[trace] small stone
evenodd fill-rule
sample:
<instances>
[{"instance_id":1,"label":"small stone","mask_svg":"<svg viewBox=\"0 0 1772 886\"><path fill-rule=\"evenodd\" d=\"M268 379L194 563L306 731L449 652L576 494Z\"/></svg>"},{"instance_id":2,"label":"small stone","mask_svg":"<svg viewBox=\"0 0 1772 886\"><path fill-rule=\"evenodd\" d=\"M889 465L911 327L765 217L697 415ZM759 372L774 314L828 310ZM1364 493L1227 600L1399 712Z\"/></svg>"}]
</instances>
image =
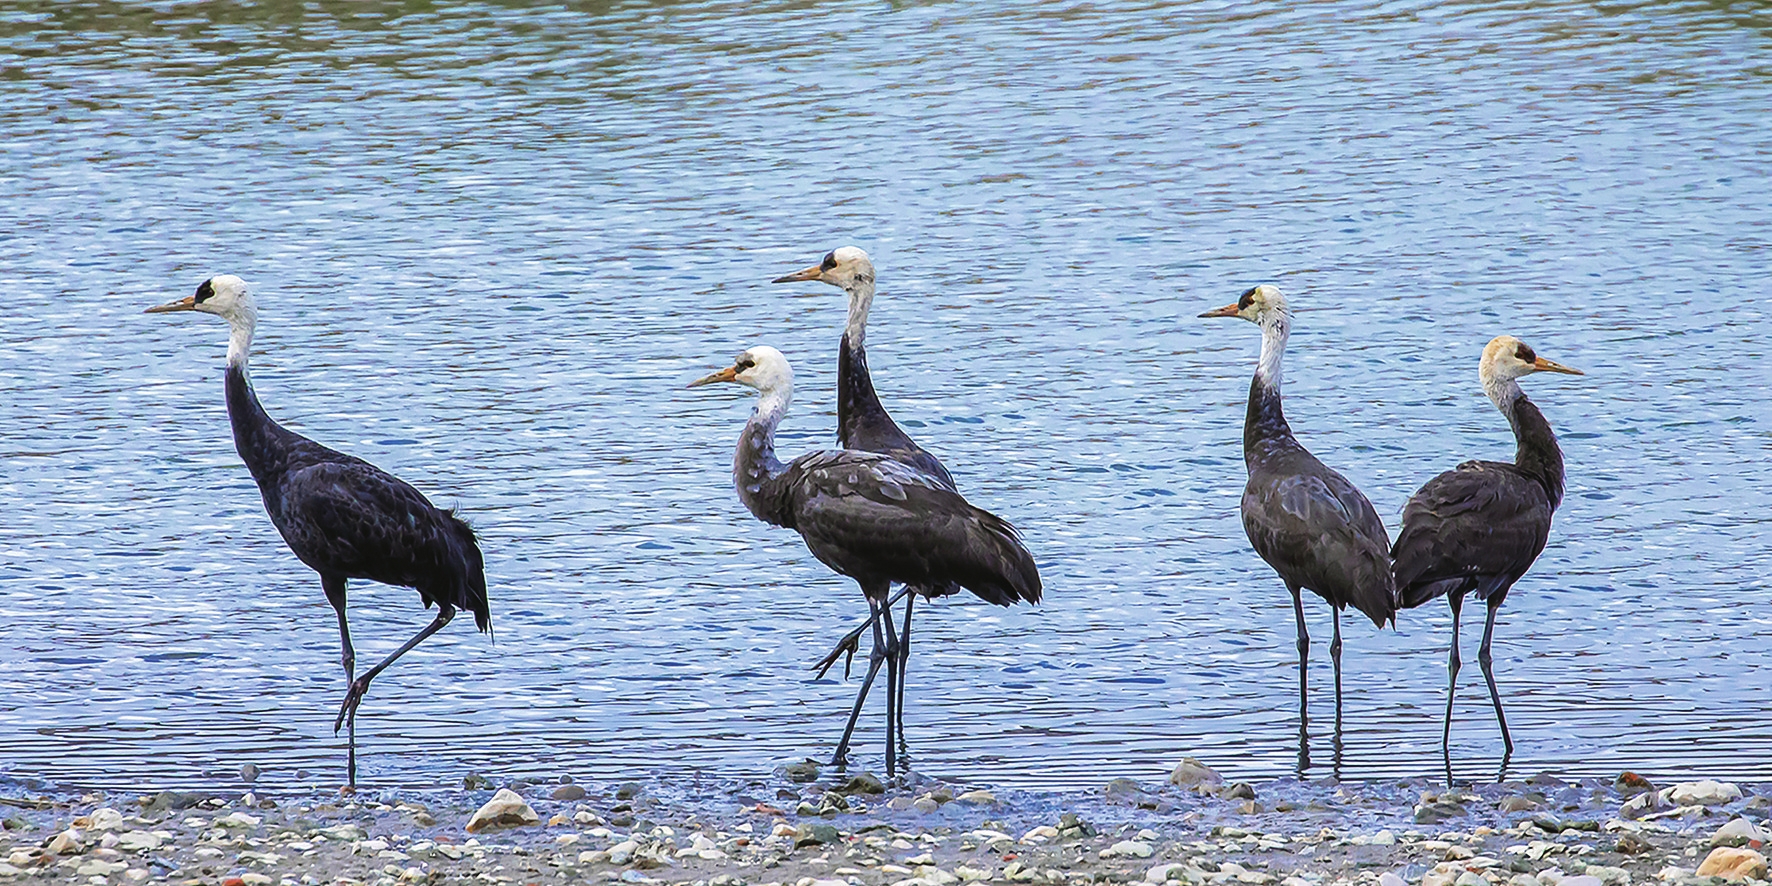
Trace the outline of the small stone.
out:
<instances>
[{"instance_id":1,"label":"small stone","mask_svg":"<svg viewBox=\"0 0 1772 886\"><path fill-rule=\"evenodd\" d=\"M926 796L916 799L912 804L912 808L919 813L926 814L932 813L936 811L940 808L940 804L931 797Z\"/></svg>"},{"instance_id":2,"label":"small stone","mask_svg":"<svg viewBox=\"0 0 1772 886\"><path fill-rule=\"evenodd\" d=\"M1649 780L1634 772L1626 771L1621 773L1614 782L1614 788L1622 794L1628 797L1647 792L1652 792L1656 789Z\"/></svg>"},{"instance_id":3,"label":"small stone","mask_svg":"<svg viewBox=\"0 0 1772 886\"><path fill-rule=\"evenodd\" d=\"M1629 886L1631 879L1631 874L1626 868L1591 864L1586 867L1584 874L1598 879L1603 886Z\"/></svg>"},{"instance_id":4,"label":"small stone","mask_svg":"<svg viewBox=\"0 0 1772 886\"><path fill-rule=\"evenodd\" d=\"M1370 838L1369 843L1372 845L1395 845L1397 841L1393 832L1387 829L1379 831Z\"/></svg>"},{"instance_id":5,"label":"small stone","mask_svg":"<svg viewBox=\"0 0 1772 886\"><path fill-rule=\"evenodd\" d=\"M1442 800L1435 801L1415 806L1414 821L1419 824L1431 824L1440 823L1463 815L1467 812L1461 804Z\"/></svg>"},{"instance_id":6,"label":"small stone","mask_svg":"<svg viewBox=\"0 0 1772 886\"><path fill-rule=\"evenodd\" d=\"M1151 857L1154 853L1154 847L1149 843L1133 840L1128 840L1115 843L1107 849L1100 852L1100 857L1105 858L1120 857L1142 859Z\"/></svg>"},{"instance_id":7,"label":"small stone","mask_svg":"<svg viewBox=\"0 0 1772 886\"><path fill-rule=\"evenodd\" d=\"M835 843L841 839L841 835L838 829L834 826L826 824L815 824L800 827L796 830L794 839L796 848L811 845Z\"/></svg>"},{"instance_id":8,"label":"small stone","mask_svg":"<svg viewBox=\"0 0 1772 886\"><path fill-rule=\"evenodd\" d=\"M1253 800L1257 798L1253 786L1245 782L1236 782L1222 789L1219 793L1220 798L1230 799Z\"/></svg>"},{"instance_id":9,"label":"small stone","mask_svg":"<svg viewBox=\"0 0 1772 886\"><path fill-rule=\"evenodd\" d=\"M959 802L975 805L991 805L996 803L997 799L991 791L981 789L964 792L953 799Z\"/></svg>"},{"instance_id":10,"label":"small stone","mask_svg":"<svg viewBox=\"0 0 1772 886\"><path fill-rule=\"evenodd\" d=\"M508 789L500 789L490 800L476 811L466 826L467 833L478 833L486 830L535 825L540 823L539 816L521 796Z\"/></svg>"},{"instance_id":11,"label":"small stone","mask_svg":"<svg viewBox=\"0 0 1772 886\"><path fill-rule=\"evenodd\" d=\"M1597 876L1581 875L1567 876L1558 881L1558 886L1603 886L1601 881Z\"/></svg>"},{"instance_id":12,"label":"small stone","mask_svg":"<svg viewBox=\"0 0 1772 886\"><path fill-rule=\"evenodd\" d=\"M1454 886L1490 886L1487 880L1477 873L1470 871L1463 871L1454 882Z\"/></svg>"},{"instance_id":13,"label":"small stone","mask_svg":"<svg viewBox=\"0 0 1772 886\"><path fill-rule=\"evenodd\" d=\"M991 880L995 874L994 870L989 868L979 868L966 865L960 865L955 867L953 872L961 881L966 883ZM833 882L841 886L848 886L846 881L838 880ZM816 882L811 886L817 886Z\"/></svg>"},{"instance_id":14,"label":"small stone","mask_svg":"<svg viewBox=\"0 0 1772 886\"><path fill-rule=\"evenodd\" d=\"M272 877L262 873L253 872L249 872L241 875L243 886L269 886L276 882Z\"/></svg>"},{"instance_id":15,"label":"small stone","mask_svg":"<svg viewBox=\"0 0 1772 886\"><path fill-rule=\"evenodd\" d=\"M148 801L144 806L144 814L151 814L188 809L198 804L203 799L201 795L171 791L161 791Z\"/></svg>"},{"instance_id":16,"label":"small stone","mask_svg":"<svg viewBox=\"0 0 1772 886\"><path fill-rule=\"evenodd\" d=\"M252 763L246 763L240 767L239 773L242 781L249 784L256 782L261 772L260 767Z\"/></svg>"},{"instance_id":17,"label":"small stone","mask_svg":"<svg viewBox=\"0 0 1772 886\"><path fill-rule=\"evenodd\" d=\"M1732 882L1747 879L1768 879L1768 862L1764 855L1751 849L1728 847L1717 847L1709 853L1695 872L1698 877L1716 876Z\"/></svg>"},{"instance_id":18,"label":"small stone","mask_svg":"<svg viewBox=\"0 0 1772 886\"><path fill-rule=\"evenodd\" d=\"M95 831L107 831L121 828L123 824L123 816L118 810L107 807L103 807L96 810L88 816L88 828Z\"/></svg>"},{"instance_id":19,"label":"small stone","mask_svg":"<svg viewBox=\"0 0 1772 886\"><path fill-rule=\"evenodd\" d=\"M1380 874L1379 879L1379 886L1407 886L1407 881L1397 874L1393 872L1386 871Z\"/></svg>"},{"instance_id":20,"label":"small stone","mask_svg":"<svg viewBox=\"0 0 1772 886\"><path fill-rule=\"evenodd\" d=\"M465 790L490 790L494 788L494 783L487 777L475 773L471 773L463 777L463 786Z\"/></svg>"},{"instance_id":21,"label":"small stone","mask_svg":"<svg viewBox=\"0 0 1772 886\"><path fill-rule=\"evenodd\" d=\"M1626 833L1621 835L1614 846L1614 850L1622 854L1631 855L1640 855L1654 850L1654 846L1640 835L1633 833Z\"/></svg>"},{"instance_id":22,"label":"small stone","mask_svg":"<svg viewBox=\"0 0 1772 886\"><path fill-rule=\"evenodd\" d=\"M586 795L585 789L577 785L568 783L556 788L551 794L552 800L570 802L583 799Z\"/></svg>"},{"instance_id":23,"label":"small stone","mask_svg":"<svg viewBox=\"0 0 1772 886\"><path fill-rule=\"evenodd\" d=\"M261 819L240 811L237 811L218 818L213 822L216 827L245 830L257 827L261 823Z\"/></svg>"},{"instance_id":24,"label":"small stone","mask_svg":"<svg viewBox=\"0 0 1772 886\"><path fill-rule=\"evenodd\" d=\"M616 844L608 849L607 856L609 863L616 865L626 865L632 860L639 849L639 845L635 840L629 839Z\"/></svg>"},{"instance_id":25,"label":"small stone","mask_svg":"<svg viewBox=\"0 0 1772 886\"><path fill-rule=\"evenodd\" d=\"M799 783L806 783L814 781L818 778L820 767L818 763L811 759L807 759L783 767L783 774L789 781Z\"/></svg>"},{"instance_id":26,"label":"small stone","mask_svg":"<svg viewBox=\"0 0 1772 886\"><path fill-rule=\"evenodd\" d=\"M1160 884L1172 879L1182 879L1186 865L1176 862L1164 862L1148 869L1144 878L1147 883ZM1392 886L1392 884L1381 884L1381 886ZM1404 886L1400 881L1396 886Z\"/></svg>"},{"instance_id":27,"label":"small stone","mask_svg":"<svg viewBox=\"0 0 1772 886\"><path fill-rule=\"evenodd\" d=\"M1504 798L1498 805L1498 810L1504 813L1534 811L1540 808L1539 803L1525 796L1515 795Z\"/></svg>"},{"instance_id":28,"label":"small stone","mask_svg":"<svg viewBox=\"0 0 1772 886\"><path fill-rule=\"evenodd\" d=\"M1707 779L1694 782L1677 784L1661 791L1662 798L1679 806L1719 806L1741 798L1743 794L1736 785Z\"/></svg>"},{"instance_id":29,"label":"small stone","mask_svg":"<svg viewBox=\"0 0 1772 886\"><path fill-rule=\"evenodd\" d=\"M1619 813L1622 818L1629 820L1636 820L1650 814L1662 805L1658 794L1653 792L1646 792L1633 797L1622 804Z\"/></svg>"},{"instance_id":30,"label":"small stone","mask_svg":"<svg viewBox=\"0 0 1772 886\"><path fill-rule=\"evenodd\" d=\"M161 837L149 831L143 830L134 830L126 832L120 836L117 848L125 852L144 852L156 850L162 845L163 841Z\"/></svg>"},{"instance_id":31,"label":"small stone","mask_svg":"<svg viewBox=\"0 0 1772 886\"><path fill-rule=\"evenodd\" d=\"M1194 757L1185 757L1176 765L1169 778L1170 784L1192 788L1213 788L1223 784L1223 779L1221 775Z\"/></svg>"},{"instance_id":32,"label":"small stone","mask_svg":"<svg viewBox=\"0 0 1772 886\"><path fill-rule=\"evenodd\" d=\"M78 830L71 828L61 832L51 839L46 848L47 852L53 855L74 855L83 852L85 848L83 836Z\"/></svg>"},{"instance_id":33,"label":"small stone","mask_svg":"<svg viewBox=\"0 0 1772 886\"><path fill-rule=\"evenodd\" d=\"M1736 818L1719 828L1710 839L1710 846L1728 846L1733 847L1761 845L1767 841L1768 835L1745 818Z\"/></svg>"},{"instance_id":34,"label":"small stone","mask_svg":"<svg viewBox=\"0 0 1772 886\"><path fill-rule=\"evenodd\" d=\"M75 873L82 876L97 877L106 877L113 873L120 872L127 868L126 864L119 862L109 862L98 859L91 859L76 866Z\"/></svg>"},{"instance_id":35,"label":"small stone","mask_svg":"<svg viewBox=\"0 0 1772 886\"><path fill-rule=\"evenodd\" d=\"M843 785L833 790L842 794L883 794L885 790L883 783L873 774L864 772L850 777Z\"/></svg>"}]
</instances>

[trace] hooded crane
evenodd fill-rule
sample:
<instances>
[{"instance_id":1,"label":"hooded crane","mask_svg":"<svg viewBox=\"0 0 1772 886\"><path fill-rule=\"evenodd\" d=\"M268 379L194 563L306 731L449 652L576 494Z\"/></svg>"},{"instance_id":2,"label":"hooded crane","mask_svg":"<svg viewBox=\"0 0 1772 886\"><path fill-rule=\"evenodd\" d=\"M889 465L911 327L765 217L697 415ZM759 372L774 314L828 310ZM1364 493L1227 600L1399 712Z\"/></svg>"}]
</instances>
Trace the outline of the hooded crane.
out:
<instances>
[{"instance_id":1,"label":"hooded crane","mask_svg":"<svg viewBox=\"0 0 1772 886\"><path fill-rule=\"evenodd\" d=\"M1341 611L1351 604L1380 627L1394 620L1398 605L1387 554L1388 540L1383 524L1367 498L1343 476L1322 464L1295 439L1283 414L1281 388L1283 359L1292 318L1285 298L1277 287L1263 284L1245 291L1237 303L1199 315L1203 317L1239 317L1257 324L1262 331L1262 346L1257 370L1251 384L1244 430L1244 450L1248 479L1241 502L1242 521L1254 551L1276 571L1291 593L1296 622L1299 669L1300 769L1309 767L1306 680L1309 641L1300 589L1310 589L1332 605L1335 632L1329 648L1334 669L1337 747L1341 732Z\"/></svg>"},{"instance_id":2,"label":"hooded crane","mask_svg":"<svg viewBox=\"0 0 1772 886\"><path fill-rule=\"evenodd\" d=\"M1531 347L1505 334L1490 341L1482 353L1478 375L1485 394L1509 421L1517 442L1515 463L1469 460L1427 482L1405 505L1399 534L1392 551L1395 580L1405 607L1413 608L1445 595L1452 613L1452 637L1448 660L1448 696L1443 728L1443 752L1448 780L1452 779L1449 737L1453 698L1460 661L1458 642L1460 612L1464 596L1472 591L1488 608L1478 659L1504 740L1503 768L1514 750L1491 667L1491 640L1497 612L1512 585L1525 574L1546 545L1553 515L1564 494L1564 462L1553 431L1540 410L1525 395L1516 379L1537 371L1582 375L1580 371L1537 356Z\"/></svg>"},{"instance_id":3,"label":"hooded crane","mask_svg":"<svg viewBox=\"0 0 1772 886\"><path fill-rule=\"evenodd\" d=\"M236 448L259 487L267 513L295 556L319 574L324 591L336 613L348 690L335 721L335 732L348 724L348 785L353 790L356 782L354 715L372 680L405 653L450 622L457 608L473 611L478 631L491 633L490 615L481 553L471 528L450 511L436 508L416 488L362 460L327 448L282 427L266 414L252 388L246 369L258 311L245 281L234 275L219 275L203 282L192 296L147 309L148 313L194 311L217 315L228 321L231 330L225 381L225 396ZM434 604L438 611L432 622L385 659L359 677L354 676L354 653L346 616L346 582L353 577L416 589L427 608Z\"/></svg>"},{"instance_id":4,"label":"hooded crane","mask_svg":"<svg viewBox=\"0 0 1772 886\"><path fill-rule=\"evenodd\" d=\"M1039 602L1042 587L1035 563L1009 523L972 505L937 478L884 454L848 450L814 451L783 465L774 454L774 433L792 401L793 374L787 359L773 347L757 346L739 355L732 366L691 382L690 387L726 382L757 389L761 397L739 440L734 459L734 480L740 500L759 521L796 530L819 562L857 581L870 607L875 649L844 733L845 744L853 730L867 692L883 663L887 671L886 769L889 777L896 774L895 728L898 718L898 638L890 613L884 615L892 582L921 587L957 583L991 603ZM840 745L833 765L843 762L847 745Z\"/></svg>"},{"instance_id":5,"label":"hooded crane","mask_svg":"<svg viewBox=\"0 0 1772 886\"><path fill-rule=\"evenodd\" d=\"M820 263L775 279L773 283L819 281L839 288L848 295L848 319L839 347L838 376L838 442L843 448L883 454L925 473L941 486L957 491L949 472L937 457L920 447L893 420L878 399L871 380L865 349L866 326L875 292L875 270L867 253L856 246L843 246L828 253ZM905 586L882 611L888 614L898 599L905 598L905 613L899 637L898 732L900 754L906 752L903 726L905 678L910 650L911 617L916 593L930 599L959 592L959 586L950 582L939 586ZM830 653L815 666L821 678L841 655L845 656L845 678L862 634L872 626L873 617L844 637ZM840 747L849 745L846 736Z\"/></svg>"}]
</instances>

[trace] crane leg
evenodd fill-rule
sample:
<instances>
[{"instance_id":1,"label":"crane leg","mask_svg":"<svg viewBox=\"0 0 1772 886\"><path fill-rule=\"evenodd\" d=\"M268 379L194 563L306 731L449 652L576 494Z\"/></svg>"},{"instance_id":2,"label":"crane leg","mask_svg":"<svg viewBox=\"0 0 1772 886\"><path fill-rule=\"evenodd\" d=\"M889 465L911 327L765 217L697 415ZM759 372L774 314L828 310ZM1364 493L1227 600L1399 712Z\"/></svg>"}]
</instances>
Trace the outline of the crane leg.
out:
<instances>
[{"instance_id":1,"label":"crane leg","mask_svg":"<svg viewBox=\"0 0 1772 886\"><path fill-rule=\"evenodd\" d=\"M874 626L877 614L843 637L830 653L813 666L817 671L814 679L822 679L841 655L845 661L845 681L850 676L853 657L858 650L860 637ZM904 587L888 602L888 608L910 593L910 587Z\"/></svg>"},{"instance_id":2,"label":"crane leg","mask_svg":"<svg viewBox=\"0 0 1772 886\"><path fill-rule=\"evenodd\" d=\"M1485 629L1478 656L1479 662L1503 736L1505 749L1502 765L1504 769L1514 749L1492 671L1491 643L1496 614L1499 608L1499 599L1492 596L1488 602Z\"/></svg>"},{"instance_id":3,"label":"crane leg","mask_svg":"<svg viewBox=\"0 0 1772 886\"><path fill-rule=\"evenodd\" d=\"M1448 694L1445 715L1443 723L1443 756L1448 786L1452 786L1452 772L1449 745L1450 726L1457 676L1461 666L1458 640L1462 602L1466 590L1461 588L1447 596L1452 616L1452 637L1448 658Z\"/></svg>"},{"instance_id":4,"label":"crane leg","mask_svg":"<svg viewBox=\"0 0 1772 886\"><path fill-rule=\"evenodd\" d=\"M885 764L888 778L895 777L897 761L895 732L897 727L899 699L902 690L901 671L902 661L890 604L882 604L880 622L885 633L886 647L885 652L887 675L886 722L885 739Z\"/></svg>"},{"instance_id":5,"label":"crane leg","mask_svg":"<svg viewBox=\"0 0 1772 886\"><path fill-rule=\"evenodd\" d=\"M1337 748L1340 746L1342 733L1342 678L1341 659L1342 641L1340 627L1340 609L1332 606L1334 633L1329 649L1334 673L1335 705L1334 737Z\"/></svg>"},{"instance_id":6,"label":"crane leg","mask_svg":"<svg viewBox=\"0 0 1772 886\"><path fill-rule=\"evenodd\" d=\"M335 723L335 732L348 721L352 738L352 757L353 763L352 784L354 788L354 719L356 711L372 680L401 656L446 625L452 620L455 610L451 604L438 600L438 613L433 621L393 653L359 677L352 681Z\"/></svg>"},{"instance_id":7,"label":"crane leg","mask_svg":"<svg viewBox=\"0 0 1772 886\"><path fill-rule=\"evenodd\" d=\"M897 713L897 725L899 761L907 770L909 766L908 745L905 738L904 718L908 663L910 652L911 620L915 597L906 590L900 594L905 597L905 612L902 632L898 639L899 647L899 679Z\"/></svg>"},{"instance_id":8,"label":"crane leg","mask_svg":"<svg viewBox=\"0 0 1772 886\"><path fill-rule=\"evenodd\" d=\"M885 645L879 619L871 618L866 626L873 626L874 642L869 659L869 666L854 703L844 731L832 760L831 766L840 767L845 765L849 747L859 716L868 693L885 659ZM879 603L870 595L867 599L871 612L878 616Z\"/></svg>"},{"instance_id":9,"label":"crane leg","mask_svg":"<svg viewBox=\"0 0 1772 886\"><path fill-rule=\"evenodd\" d=\"M346 611L346 593L347 581L344 577L322 575L322 584L329 602L336 612L341 637L341 662L347 678L347 687L354 685L354 651L349 632ZM348 787L354 790L357 767L356 762L353 719L348 736L348 755L347 759Z\"/></svg>"},{"instance_id":10,"label":"crane leg","mask_svg":"<svg viewBox=\"0 0 1772 886\"><path fill-rule=\"evenodd\" d=\"M1293 598L1297 633L1296 647L1298 655L1299 675L1299 767L1300 772L1310 767L1308 741L1308 711L1306 681L1309 638L1302 606L1301 589L1291 585L1290 590Z\"/></svg>"}]
</instances>

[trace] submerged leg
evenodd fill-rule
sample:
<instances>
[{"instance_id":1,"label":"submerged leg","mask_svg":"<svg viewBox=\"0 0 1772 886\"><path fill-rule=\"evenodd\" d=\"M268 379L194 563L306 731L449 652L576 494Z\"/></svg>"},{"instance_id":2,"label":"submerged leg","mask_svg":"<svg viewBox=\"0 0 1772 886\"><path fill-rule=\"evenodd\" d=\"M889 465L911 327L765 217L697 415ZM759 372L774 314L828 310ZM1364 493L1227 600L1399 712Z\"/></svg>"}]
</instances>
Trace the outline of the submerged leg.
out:
<instances>
[{"instance_id":1,"label":"submerged leg","mask_svg":"<svg viewBox=\"0 0 1772 886\"><path fill-rule=\"evenodd\" d=\"M873 682L885 660L884 641L878 618L869 619L868 625L873 626L874 642L870 655L868 669L858 692L841 739L832 760L831 766L841 767L845 765L849 746L863 705ZM871 610L877 617L879 603L870 596L866 598Z\"/></svg>"},{"instance_id":2,"label":"submerged leg","mask_svg":"<svg viewBox=\"0 0 1772 886\"><path fill-rule=\"evenodd\" d=\"M1341 659L1342 641L1340 629L1340 609L1332 605L1334 633L1329 649L1332 661L1334 676L1335 702L1334 741L1338 758L1342 739L1342 678Z\"/></svg>"},{"instance_id":3,"label":"submerged leg","mask_svg":"<svg viewBox=\"0 0 1772 886\"><path fill-rule=\"evenodd\" d=\"M1307 664L1309 638L1302 607L1301 589L1296 586L1289 586L1293 598L1296 622L1299 681L1299 767L1300 772L1310 767L1308 741Z\"/></svg>"},{"instance_id":4,"label":"submerged leg","mask_svg":"<svg viewBox=\"0 0 1772 886\"><path fill-rule=\"evenodd\" d=\"M335 723L335 732L348 721L352 738L352 757L353 763L352 783L354 787L354 720L356 711L372 680L401 656L446 625L452 620L455 610L451 604L438 600L438 613L431 623L389 656L359 677L352 681Z\"/></svg>"},{"instance_id":5,"label":"submerged leg","mask_svg":"<svg viewBox=\"0 0 1772 886\"><path fill-rule=\"evenodd\" d=\"M322 584L329 602L336 612L341 638L341 662L347 678L347 689L354 685L354 651L349 633L346 611L346 591L347 581L344 577L322 575ZM356 766L353 719L348 737L348 787L355 788Z\"/></svg>"},{"instance_id":6,"label":"submerged leg","mask_svg":"<svg viewBox=\"0 0 1772 886\"><path fill-rule=\"evenodd\" d=\"M1502 763L1504 770L1514 748L1499 697L1498 690L1492 673L1491 640L1500 599L1492 596L1488 602L1486 622L1478 657L1480 666L1485 679L1496 715L1503 735L1505 750Z\"/></svg>"},{"instance_id":7,"label":"submerged leg","mask_svg":"<svg viewBox=\"0 0 1772 886\"><path fill-rule=\"evenodd\" d=\"M849 678L853 656L858 650L860 636L874 626L877 614L844 636L828 654L813 666L816 671L815 679L822 679L840 656L845 658L845 681ZM910 593L910 589L906 587L901 589L888 603L887 610L900 599Z\"/></svg>"},{"instance_id":8,"label":"submerged leg","mask_svg":"<svg viewBox=\"0 0 1772 886\"><path fill-rule=\"evenodd\" d=\"M1452 772L1449 745L1450 723L1455 695L1456 679L1461 666L1458 640L1461 608L1465 590L1461 589L1447 595L1452 617L1452 636L1448 659L1448 694L1443 725L1443 754L1448 787L1452 785Z\"/></svg>"},{"instance_id":9,"label":"submerged leg","mask_svg":"<svg viewBox=\"0 0 1772 886\"><path fill-rule=\"evenodd\" d=\"M908 662L910 651L911 621L915 595L908 594L908 589L900 594L905 597L905 611L902 632L898 638L899 648L899 678L897 712L897 725L899 761L908 769L908 746L904 736L905 703Z\"/></svg>"}]
</instances>

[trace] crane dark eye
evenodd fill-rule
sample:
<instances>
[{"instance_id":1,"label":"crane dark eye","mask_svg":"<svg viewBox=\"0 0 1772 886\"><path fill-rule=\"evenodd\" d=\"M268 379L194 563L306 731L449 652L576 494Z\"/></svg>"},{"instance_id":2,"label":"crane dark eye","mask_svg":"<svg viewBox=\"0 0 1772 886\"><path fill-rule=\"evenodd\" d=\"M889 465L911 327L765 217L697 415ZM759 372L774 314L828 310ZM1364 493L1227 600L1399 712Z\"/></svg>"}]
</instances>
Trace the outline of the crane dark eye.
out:
<instances>
[{"instance_id":1,"label":"crane dark eye","mask_svg":"<svg viewBox=\"0 0 1772 886\"><path fill-rule=\"evenodd\" d=\"M834 268L837 263L833 252L827 253L820 266L820 270L829 270Z\"/></svg>"},{"instance_id":2,"label":"crane dark eye","mask_svg":"<svg viewBox=\"0 0 1772 886\"><path fill-rule=\"evenodd\" d=\"M209 280L205 280L197 289L194 296L195 303L202 303L214 296L214 290L212 284Z\"/></svg>"},{"instance_id":3,"label":"crane dark eye","mask_svg":"<svg viewBox=\"0 0 1772 886\"><path fill-rule=\"evenodd\" d=\"M1516 357L1523 362L1528 363L1534 363L1536 360L1535 352L1528 346L1523 343L1518 346L1516 353Z\"/></svg>"},{"instance_id":4,"label":"crane dark eye","mask_svg":"<svg viewBox=\"0 0 1772 886\"><path fill-rule=\"evenodd\" d=\"M1243 293L1238 303L1238 309L1241 310L1248 308L1253 302L1256 291L1253 287Z\"/></svg>"}]
</instances>

